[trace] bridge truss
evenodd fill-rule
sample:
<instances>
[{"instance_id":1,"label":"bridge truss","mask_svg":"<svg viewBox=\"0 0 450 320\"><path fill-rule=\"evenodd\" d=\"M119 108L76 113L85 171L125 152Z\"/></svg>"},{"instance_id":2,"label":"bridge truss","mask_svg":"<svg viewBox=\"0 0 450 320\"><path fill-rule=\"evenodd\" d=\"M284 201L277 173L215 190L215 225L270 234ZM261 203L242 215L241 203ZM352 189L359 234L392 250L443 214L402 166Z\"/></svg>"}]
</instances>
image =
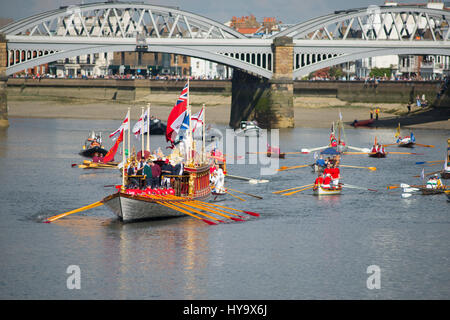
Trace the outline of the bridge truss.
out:
<instances>
[{"instance_id":1,"label":"bridge truss","mask_svg":"<svg viewBox=\"0 0 450 320\"><path fill-rule=\"evenodd\" d=\"M262 39L248 38L235 30L208 18L172 7L150 5L130 2L106 2L64 7L32 16L13 23L0 30L8 39L7 75L12 74L34 66L80 55L105 52L133 51L139 48L146 51L171 53L201 58L244 70L268 78L273 76L273 55L272 48L273 38L283 36L292 37L294 42L293 78L300 77L322 68L362 58L393 54L427 54L450 55L449 25L450 11L414 6L383 6L339 11L298 24L275 35L271 38Z\"/></svg>"}]
</instances>

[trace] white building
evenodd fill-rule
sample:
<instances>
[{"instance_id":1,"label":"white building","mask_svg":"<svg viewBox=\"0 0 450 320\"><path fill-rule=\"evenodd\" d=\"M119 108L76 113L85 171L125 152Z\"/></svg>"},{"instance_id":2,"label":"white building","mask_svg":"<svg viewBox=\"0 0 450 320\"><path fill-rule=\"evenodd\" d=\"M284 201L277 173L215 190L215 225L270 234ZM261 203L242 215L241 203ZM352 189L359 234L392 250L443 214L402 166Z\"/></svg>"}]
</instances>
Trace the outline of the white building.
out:
<instances>
[{"instance_id":1,"label":"white building","mask_svg":"<svg viewBox=\"0 0 450 320\"><path fill-rule=\"evenodd\" d=\"M231 71L229 67L206 60L191 57L191 74L194 78L203 79L225 79L231 75Z\"/></svg>"},{"instance_id":2,"label":"white building","mask_svg":"<svg viewBox=\"0 0 450 320\"><path fill-rule=\"evenodd\" d=\"M448 72L448 57L444 56L424 56L423 59L417 56L407 55L389 55L385 56L378 56L366 58L356 61L356 76L363 78L368 77L372 68L388 68L392 70L392 74L398 76L415 76L419 75L425 79L431 79L440 78ZM373 19L370 25L366 24L365 29L379 30L378 39L382 39L395 40L399 39L398 33L393 31L386 33L386 29L382 28L382 20L385 25L392 26L393 20L393 16L385 15L383 17L379 14L375 14ZM413 16L409 15L405 25L406 29L402 31L402 37L417 32L416 23ZM430 2L426 4L426 8L440 9L444 9L444 3L440 2ZM418 19L417 23L419 29L425 28L428 23L427 18L423 16ZM400 16L397 16L395 23L397 25L403 25ZM385 6L398 6L397 2L386 2Z\"/></svg>"},{"instance_id":3,"label":"white building","mask_svg":"<svg viewBox=\"0 0 450 320\"><path fill-rule=\"evenodd\" d=\"M106 52L104 53L100 53L90 54L59 60L52 65L55 69L56 77L100 77L109 75L108 69L113 60L113 52Z\"/></svg>"}]
</instances>

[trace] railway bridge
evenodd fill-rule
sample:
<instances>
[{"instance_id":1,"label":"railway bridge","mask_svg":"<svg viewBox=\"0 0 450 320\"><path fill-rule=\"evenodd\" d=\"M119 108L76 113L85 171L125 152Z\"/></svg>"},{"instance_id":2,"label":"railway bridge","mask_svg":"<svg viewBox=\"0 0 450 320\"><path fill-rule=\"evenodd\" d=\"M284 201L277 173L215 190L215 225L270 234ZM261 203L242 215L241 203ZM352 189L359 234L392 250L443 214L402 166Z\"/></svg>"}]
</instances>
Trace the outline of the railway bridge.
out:
<instances>
[{"instance_id":1,"label":"railway bridge","mask_svg":"<svg viewBox=\"0 0 450 320\"><path fill-rule=\"evenodd\" d=\"M162 6L131 2L106 2L61 7L13 22L0 30L0 124L7 125L6 77L22 70L61 59L87 54L107 52L134 51L171 53L200 58L219 63L233 68L231 126L236 127L240 120L255 117L264 127L271 128L293 127L293 80L323 68L368 57L396 54L421 55L429 54L450 55L449 25L450 11L417 6L376 6L338 11L299 23L268 38L250 38L212 19L174 7Z\"/></svg>"}]
</instances>

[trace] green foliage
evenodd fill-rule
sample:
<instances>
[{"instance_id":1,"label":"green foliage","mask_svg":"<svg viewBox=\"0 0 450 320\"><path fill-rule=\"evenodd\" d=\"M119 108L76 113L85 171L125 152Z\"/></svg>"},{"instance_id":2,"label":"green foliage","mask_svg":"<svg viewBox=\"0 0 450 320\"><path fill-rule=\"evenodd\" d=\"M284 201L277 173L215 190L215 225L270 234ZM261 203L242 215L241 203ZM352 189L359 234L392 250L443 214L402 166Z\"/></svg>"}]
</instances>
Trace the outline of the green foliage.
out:
<instances>
[{"instance_id":1,"label":"green foliage","mask_svg":"<svg viewBox=\"0 0 450 320\"><path fill-rule=\"evenodd\" d=\"M389 78L391 77L392 69L390 68L378 68L374 67L376 68L372 68L370 73L370 77L385 77L385 76Z\"/></svg>"},{"instance_id":2,"label":"green foliage","mask_svg":"<svg viewBox=\"0 0 450 320\"><path fill-rule=\"evenodd\" d=\"M330 77L340 78L345 75L343 71L342 68L338 67L331 67L329 71L329 73Z\"/></svg>"}]
</instances>

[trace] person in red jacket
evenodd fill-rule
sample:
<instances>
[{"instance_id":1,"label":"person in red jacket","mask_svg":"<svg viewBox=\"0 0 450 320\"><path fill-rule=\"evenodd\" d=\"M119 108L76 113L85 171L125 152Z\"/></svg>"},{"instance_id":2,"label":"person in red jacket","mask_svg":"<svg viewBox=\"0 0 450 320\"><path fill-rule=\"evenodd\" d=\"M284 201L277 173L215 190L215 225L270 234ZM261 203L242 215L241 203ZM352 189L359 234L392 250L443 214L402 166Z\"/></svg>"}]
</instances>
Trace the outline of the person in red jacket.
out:
<instances>
[{"instance_id":1,"label":"person in red jacket","mask_svg":"<svg viewBox=\"0 0 450 320\"><path fill-rule=\"evenodd\" d=\"M314 189L316 189L321 185L323 184L323 173L319 173L318 176L315 181L314 185Z\"/></svg>"},{"instance_id":2,"label":"person in red jacket","mask_svg":"<svg viewBox=\"0 0 450 320\"><path fill-rule=\"evenodd\" d=\"M332 180L331 178L331 174L329 173L328 173L323 180L322 188L330 188L330 184Z\"/></svg>"},{"instance_id":3,"label":"person in red jacket","mask_svg":"<svg viewBox=\"0 0 450 320\"><path fill-rule=\"evenodd\" d=\"M331 162L329 162L328 161L327 166L324 170L323 172L324 176L324 178L327 174L331 174L331 170L332 166Z\"/></svg>"},{"instance_id":4,"label":"person in red jacket","mask_svg":"<svg viewBox=\"0 0 450 320\"><path fill-rule=\"evenodd\" d=\"M340 177L340 171L338 167L336 166L334 166L334 167L330 169L330 172L332 180L333 185L336 187L338 186Z\"/></svg>"}]
</instances>

